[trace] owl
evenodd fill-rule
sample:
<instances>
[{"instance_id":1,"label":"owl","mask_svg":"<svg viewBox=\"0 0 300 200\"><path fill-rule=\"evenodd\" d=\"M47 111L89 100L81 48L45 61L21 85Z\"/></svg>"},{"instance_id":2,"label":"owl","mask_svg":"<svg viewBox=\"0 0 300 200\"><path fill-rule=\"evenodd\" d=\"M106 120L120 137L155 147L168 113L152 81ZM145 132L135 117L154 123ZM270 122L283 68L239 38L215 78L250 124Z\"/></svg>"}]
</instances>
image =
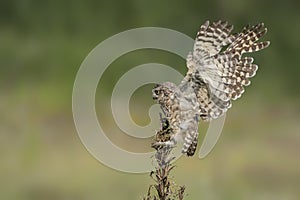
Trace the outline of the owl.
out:
<instances>
[{"instance_id":1,"label":"owl","mask_svg":"<svg viewBox=\"0 0 300 200\"><path fill-rule=\"evenodd\" d=\"M176 145L179 141L183 141L182 153L188 156L194 155L198 141L198 127L200 120L207 121L221 117L231 106L231 101L240 98L244 91L244 87L250 84L250 78L254 76L258 68L252 57L243 56L244 53L249 53L261 50L269 46L269 41L258 42L259 39L266 34L267 30L262 22L254 26L246 26L240 33L232 34L233 26L223 21L218 21L211 24L207 20L200 28L197 34L192 52L187 55L186 64L188 69L186 75L179 85L169 82L157 84L152 91L153 98L161 107L172 133L169 139L161 142L156 142L162 145L168 145L172 146Z\"/></svg>"}]
</instances>

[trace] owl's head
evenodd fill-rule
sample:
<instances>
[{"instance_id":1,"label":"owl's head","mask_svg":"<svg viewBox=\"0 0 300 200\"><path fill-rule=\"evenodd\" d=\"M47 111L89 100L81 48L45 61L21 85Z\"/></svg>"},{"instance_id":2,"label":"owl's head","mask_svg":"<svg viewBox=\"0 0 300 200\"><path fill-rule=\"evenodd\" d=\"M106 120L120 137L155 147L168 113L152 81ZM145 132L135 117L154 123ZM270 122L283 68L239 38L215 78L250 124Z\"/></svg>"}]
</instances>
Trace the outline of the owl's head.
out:
<instances>
[{"instance_id":1,"label":"owl's head","mask_svg":"<svg viewBox=\"0 0 300 200\"><path fill-rule=\"evenodd\" d=\"M152 95L153 99L157 101L157 102L161 104L166 103L166 101L168 101L172 100L176 97L176 93L178 89L176 85L174 83L168 82L164 82L166 83L158 84L154 87L152 91Z\"/></svg>"}]
</instances>

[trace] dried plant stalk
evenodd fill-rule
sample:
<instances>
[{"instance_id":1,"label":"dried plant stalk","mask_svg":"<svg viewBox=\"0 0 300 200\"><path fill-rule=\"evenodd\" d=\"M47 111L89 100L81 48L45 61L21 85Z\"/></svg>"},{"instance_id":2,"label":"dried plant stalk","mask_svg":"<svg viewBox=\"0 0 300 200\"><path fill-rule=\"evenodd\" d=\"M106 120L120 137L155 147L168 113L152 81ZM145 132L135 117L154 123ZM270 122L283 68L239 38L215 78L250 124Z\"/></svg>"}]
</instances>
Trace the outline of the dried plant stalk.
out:
<instances>
[{"instance_id":1,"label":"dried plant stalk","mask_svg":"<svg viewBox=\"0 0 300 200\"><path fill-rule=\"evenodd\" d=\"M161 130L157 131L152 144L152 148L156 150L154 157L156 165L155 170L151 171L150 175L155 182L155 184L149 186L147 196L142 199L145 200L173 200L177 199L182 200L184 197L185 186L179 186L170 178L170 174L171 170L175 167L171 162L176 158L171 155L173 148L174 147L157 145L160 142L164 142L169 140L172 133L172 129L169 126L168 120L160 115L161 117Z\"/></svg>"}]
</instances>

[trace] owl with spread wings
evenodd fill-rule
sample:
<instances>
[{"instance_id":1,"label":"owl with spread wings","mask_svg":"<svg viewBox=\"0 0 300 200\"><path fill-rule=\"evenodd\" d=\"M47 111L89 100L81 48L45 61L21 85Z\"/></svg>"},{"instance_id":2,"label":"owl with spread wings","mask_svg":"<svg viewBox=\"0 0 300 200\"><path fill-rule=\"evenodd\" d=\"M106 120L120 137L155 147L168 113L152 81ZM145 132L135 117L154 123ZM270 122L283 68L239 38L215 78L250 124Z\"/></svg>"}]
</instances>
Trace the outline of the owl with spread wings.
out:
<instances>
[{"instance_id":1,"label":"owl with spread wings","mask_svg":"<svg viewBox=\"0 0 300 200\"><path fill-rule=\"evenodd\" d=\"M212 22L211 25L207 20L201 27L196 37L193 49L187 56L186 63L188 70L186 75L179 85L169 82L156 85L152 91L153 99L159 103L164 113L172 133L171 137L167 141L157 142L161 145L169 145L174 146L178 141L183 141L182 153L191 156L195 153L198 141L198 125L200 120L209 121L217 118L223 115L231 106L231 101L240 98L244 91L244 87L250 84L250 78L254 76L258 68L252 57L243 56L244 53L249 53L261 50L269 46L269 41L258 42L259 39L266 34L267 30L262 22L254 26L246 26L240 33L232 34L233 26L223 21Z\"/></svg>"}]
</instances>

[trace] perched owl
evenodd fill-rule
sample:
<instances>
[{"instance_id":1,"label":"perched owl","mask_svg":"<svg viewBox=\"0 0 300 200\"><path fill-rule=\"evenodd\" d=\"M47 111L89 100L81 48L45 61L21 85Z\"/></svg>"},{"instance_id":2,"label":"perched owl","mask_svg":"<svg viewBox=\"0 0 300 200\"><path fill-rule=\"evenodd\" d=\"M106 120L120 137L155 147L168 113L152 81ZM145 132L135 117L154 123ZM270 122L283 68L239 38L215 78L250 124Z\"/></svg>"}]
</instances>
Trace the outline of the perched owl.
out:
<instances>
[{"instance_id":1,"label":"perched owl","mask_svg":"<svg viewBox=\"0 0 300 200\"><path fill-rule=\"evenodd\" d=\"M253 57L243 57L243 54L261 50L269 46L270 41L257 42L267 31L263 23L258 24L254 26L246 26L239 34L231 34L233 27L226 22L221 21L213 22L211 25L207 20L200 28L195 40L193 51L188 54L186 61L188 70L186 75L182 81L178 86L173 83L167 82L156 85L152 92L153 98L160 104L171 129L172 134L169 140L161 142L162 145L174 145L180 140L184 141L183 146L182 153L190 156L194 155L197 146L198 138L198 125L200 120L208 121L219 117L225 113L231 106L231 101L240 97L244 91L244 86L248 86L250 82L249 78L253 77L258 69L257 65L253 63Z\"/></svg>"}]
</instances>

